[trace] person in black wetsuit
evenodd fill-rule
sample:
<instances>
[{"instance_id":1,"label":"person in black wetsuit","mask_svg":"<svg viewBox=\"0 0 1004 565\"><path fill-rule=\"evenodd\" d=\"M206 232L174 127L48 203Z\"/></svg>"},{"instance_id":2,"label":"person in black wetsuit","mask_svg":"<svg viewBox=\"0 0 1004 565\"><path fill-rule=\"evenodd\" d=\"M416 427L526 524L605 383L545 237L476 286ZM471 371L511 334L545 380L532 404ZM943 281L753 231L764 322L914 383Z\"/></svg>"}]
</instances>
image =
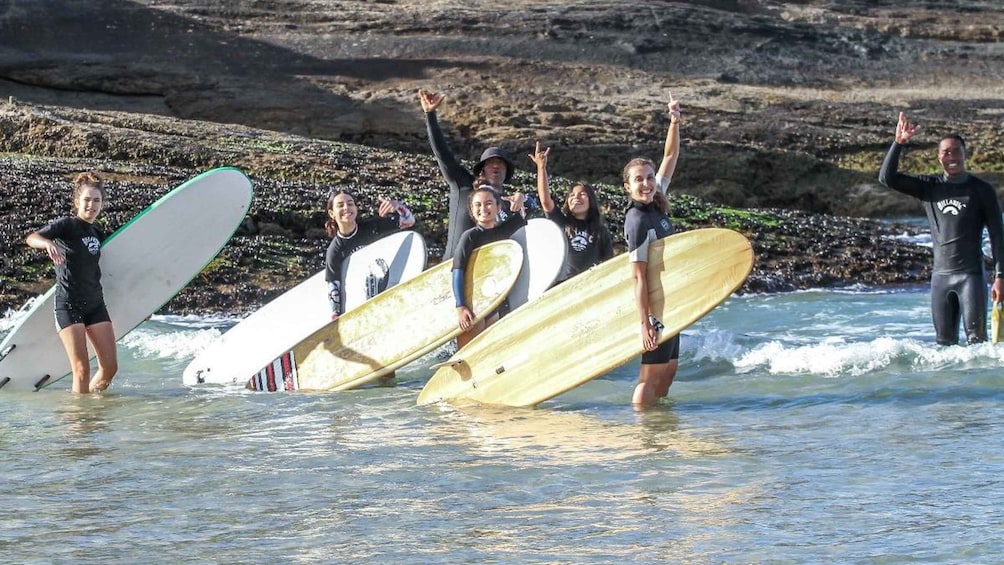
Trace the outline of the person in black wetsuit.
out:
<instances>
[{"instance_id":1,"label":"person in black wetsuit","mask_svg":"<svg viewBox=\"0 0 1004 565\"><path fill-rule=\"evenodd\" d=\"M507 307L506 303L477 323L474 322L474 314L464 294L464 274L473 251L485 244L509 238L520 228L526 226L526 221L520 211L523 197L521 193L515 193L511 196L514 210L505 221L500 221L498 211L501 201L491 186L485 185L477 188L470 195L469 211L471 219L477 224L461 234L453 256L452 279L459 326L463 332L457 338L458 349L467 343L504 314Z\"/></svg>"},{"instance_id":2,"label":"person in black wetsuit","mask_svg":"<svg viewBox=\"0 0 1004 565\"><path fill-rule=\"evenodd\" d=\"M673 234L673 227L668 214L668 202L666 194L679 157L680 139L679 133L680 105L670 94L669 110L670 122L662 162L657 170L652 161L644 158L634 158L623 169L624 185L632 202L625 215L624 234L627 243L635 286L635 296L640 319L642 345L646 352L642 355L638 383L635 388L632 401L635 406L641 407L653 405L667 395L678 368L679 348L679 336L674 336L659 346L658 341L661 322L653 316L650 309L647 279L648 248L650 243Z\"/></svg>"},{"instance_id":3,"label":"person in black wetsuit","mask_svg":"<svg viewBox=\"0 0 1004 565\"><path fill-rule=\"evenodd\" d=\"M474 187L488 184L501 196L505 194L505 184L511 180L514 170L513 163L503 150L497 147L489 147L482 154L478 162L470 172L461 165L449 147L438 123L437 109L446 98L444 94L419 90L419 96L425 116L429 140L441 171L449 187L449 202L448 235L443 255L443 261L452 258L461 233L475 226L469 215L467 207ZM515 208L510 206L509 210L499 208L498 213L500 222L504 222ZM507 196L502 200L510 200Z\"/></svg>"},{"instance_id":4,"label":"person in black wetsuit","mask_svg":"<svg viewBox=\"0 0 1004 565\"><path fill-rule=\"evenodd\" d=\"M937 343L943 345L958 344L958 331L961 320L968 344L986 341L986 315L987 307L986 284L981 241L984 226L989 235L994 272L990 298L995 302L1004 298L1004 232L1000 206L995 187L966 171L966 150L963 138L957 135L946 136L939 142L938 159L944 171L941 175L909 175L898 172L899 159L905 145L920 129L919 125L911 123L901 111L896 130L895 139L886 156L879 174L879 183L920 200L930 224L934 259L931 281L931 305Z\"/></svg>"},{"instance_id":5,"label":"person in black wetsuit","mask_svg":"<svg viewBox=\"0 0 1004 565\"><path fill-rule=\"evenodd\" d=\"M343 262L354 252L390 233L412 227L416 220L410 210L400 202L380 197L377 217L358 220L358 208L352 193L344 189L335 189L329 195L326 207L328 218L325 224L326 231L331 240L325 254L325 277L328 287L328 297L333 320L344 314L344 291L341 271Z\"/></svg>"},{"instance_id":6,"label":"person in black wetsuit","mask_svg":"<svg viewBox=\"0 0 1004 565\"><path fill-rule=\"evenodd\" d=\"M572 185L562 207L558 208L551 195L547 170L547 159L551 148L542 149L538 141L534 153L527 155L537 166L538 185L537 190L541 206L546 217L562 228L565 235L567 252L560 272L556 279L555 284L562 282L612 257L614 253L612 237L600 212L595 192L589 184L582 182L577 182Z\"/></svg>"},{"instance_id":7,"label":"person in black wetsuit","mask_svg":"<svg viewBox=\"0 0 1004 565\"><path fill-rule=\"evenodd\" d=\"M118 370L117 353L112 323L104 301L99 261L104 232L94 223L105 202L106 196L102 181L95 173L82 173L75 177L72 208L75 216L60 219L27 236L26 243L32 248L44 250L55 265L56 283L54 310L57 331L69 359L72 373L72 392L77 393L106 390ZM99 367L91 379L87 343L88 339L94 349Z\"/></svg>"}]
</instances>

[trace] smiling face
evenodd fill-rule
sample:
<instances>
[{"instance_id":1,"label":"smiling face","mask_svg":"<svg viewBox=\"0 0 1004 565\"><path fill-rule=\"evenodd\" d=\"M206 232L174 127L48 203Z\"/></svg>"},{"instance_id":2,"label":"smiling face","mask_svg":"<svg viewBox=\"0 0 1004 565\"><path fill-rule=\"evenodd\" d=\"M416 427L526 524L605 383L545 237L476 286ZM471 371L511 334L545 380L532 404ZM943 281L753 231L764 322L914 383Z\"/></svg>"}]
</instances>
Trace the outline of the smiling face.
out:
<instances>
[{"instance_id":1,"label":"smiling face","mask_svg":"<svg viewBox=\"0 0 1004 565\"><path fill-rule=\"evenodd\" d=\"M104 201L101 190L93 186L83 185L76 191L74 203L74 207L76 211L77 217L89 223L93 223L99 214L103 206Z\"/></svg>"},{"instance_id":2,"label":"smiling face","mask_svg":"<svg viewBox=\"0 0 1004 565\"><path fill-rule=\"evenodd\" d=\"M566 204L568 209L574 217L580 220L586 219L588 215L590 206L590 198L588 190L582 184L576 184L571 189L566 199Z\"/></svg>"},{"instance_id":3,"label":"smiling face","mask_svg":"<svg viewBox=\"0 0 1004 565\"><path fill-rule=\"evenodd\" d=\"M489 228L494 228L498 220L498 215L499 205L496 195L491 190L478 190L472 194L470 205L470 213L472 218L478 226Z\"/></svg>"},{"instance_id":4,"label":"smiling face","mask_svg":"<svg viewBox=\"0 0 1004 565\"><path fill-rule=\"evenodd\" d=\"M340 233L347 234L355 229L358 211L354 199L350 194L344 193L339 193L329 200L327 212L329 216L338 226Z\"/></svg>"},{"instance_id":5,"label":"smiling face","mask_svg":"<svg viewBox=\"0 0 1004 565\"><path fill-rule=\"evenodd\" d=\"M648 162L639 162L629 165L625 171L624 178L625 180L624 185L628 192L632 200L645 204L651 203L655 197L656 190L655 168Z\"/></svg>"},{"instance_id":6,"label":"smiling face","mask_svg":"<svg viewBox=\"0 0 1004 565\"><path fill-rule=\"evenodd\" d=\"M942 166L945 173L948 178L956 178L962 175L966 172L965 166L966 154L964 144L957 138L953 137L949 137L942 140L939 145L938 157L939 161Z\"/></svg>"}]
</instances>

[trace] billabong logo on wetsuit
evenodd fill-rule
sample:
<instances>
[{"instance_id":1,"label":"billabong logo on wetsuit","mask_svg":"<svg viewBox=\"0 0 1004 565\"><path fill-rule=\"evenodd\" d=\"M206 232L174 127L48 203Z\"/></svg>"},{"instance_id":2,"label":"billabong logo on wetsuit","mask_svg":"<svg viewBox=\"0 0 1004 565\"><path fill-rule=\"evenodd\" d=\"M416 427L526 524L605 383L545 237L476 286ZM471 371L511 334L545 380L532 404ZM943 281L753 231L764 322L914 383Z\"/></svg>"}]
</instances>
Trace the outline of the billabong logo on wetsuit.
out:
<instances>
[{"instance_id":1,"label":"billabong logo on wetsuit","mask_svg":"<svg viewBox=\"0 0 1004 565\"><path fill-rule=\"evenodd\" d=\"M966 206L965 202L955 199L947 199L938 202L937 205L938 209L944 214L950 214L958 216Z\"/></svg>"},{"instance_id":2,"label":"billabong logo on wetsuit","mask_svg":"<svg viewBox=\"0 0 1004 565\"><path fill-rule=\"evenodd\" d=\"M664 231L670 231L671 227L669 220L665 218L660 219L660 224Z\"/></svg>"},{"instance_id":3,"label":"billabong logo on wetsuit","mask_svg":"<svg viewBox=\"0 0 1004 565\"><path fill-rule=\"evenodd\" d=\"M96 237L88 236L81 239L82 243L86 246L91 255L95 255L99 252L100 246L100 241Z\"/></svg>"}]
</instances>

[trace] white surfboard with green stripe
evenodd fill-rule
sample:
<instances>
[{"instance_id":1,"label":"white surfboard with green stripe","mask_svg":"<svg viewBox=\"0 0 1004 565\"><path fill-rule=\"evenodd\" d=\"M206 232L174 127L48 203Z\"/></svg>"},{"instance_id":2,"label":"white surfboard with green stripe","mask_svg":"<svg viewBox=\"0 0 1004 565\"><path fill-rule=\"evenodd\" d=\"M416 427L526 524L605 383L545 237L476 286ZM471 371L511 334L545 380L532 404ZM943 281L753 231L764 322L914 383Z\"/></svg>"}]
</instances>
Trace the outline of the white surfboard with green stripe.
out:
<instances>
[{"instance_id":1,"label":"white surfboard with green stripe","mask_svg":"<svg viewBox=\"0 0 1004 565\"><path fill-rule=\"evenodd\" d=\"M252 201L253 191L251 182L241 170L229 167L212 170L194 177L160 198L108 237L102 245L101 262L103 293L117 339L127 334L181 291L222 250L246 216ZM56 330L53 313L54 285L49 291L27 303L17 315L19 320L0 346L0 391L37 390L60 380L70 372L69 362Z\"/></svg>"}]
</instances>

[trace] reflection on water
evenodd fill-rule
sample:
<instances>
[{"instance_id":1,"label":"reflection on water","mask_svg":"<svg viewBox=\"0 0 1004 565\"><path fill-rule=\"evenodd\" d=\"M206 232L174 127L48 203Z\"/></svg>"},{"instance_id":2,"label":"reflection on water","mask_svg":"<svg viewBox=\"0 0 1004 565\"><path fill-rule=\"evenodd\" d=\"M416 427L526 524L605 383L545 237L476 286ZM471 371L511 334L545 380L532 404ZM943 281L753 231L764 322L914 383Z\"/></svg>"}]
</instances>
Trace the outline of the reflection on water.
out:
<instances>
[{"instance_id":1,"label":"reflection on water","mask_svg":"<svg viewBox=\"0 0 1004 565\"><path fill-rule=\"evenodd\" d=\"M72 459L77 458L82 459L102 454L108 449L106 443L110 430L110 420L109 411L114 411L116 407L122 406L125 401L121 396L112 393L81 395L60 393L60 401L54 412L56 425L61 429L62 440L56 443L60 453Z\"/></svg>"}]
</instances>

